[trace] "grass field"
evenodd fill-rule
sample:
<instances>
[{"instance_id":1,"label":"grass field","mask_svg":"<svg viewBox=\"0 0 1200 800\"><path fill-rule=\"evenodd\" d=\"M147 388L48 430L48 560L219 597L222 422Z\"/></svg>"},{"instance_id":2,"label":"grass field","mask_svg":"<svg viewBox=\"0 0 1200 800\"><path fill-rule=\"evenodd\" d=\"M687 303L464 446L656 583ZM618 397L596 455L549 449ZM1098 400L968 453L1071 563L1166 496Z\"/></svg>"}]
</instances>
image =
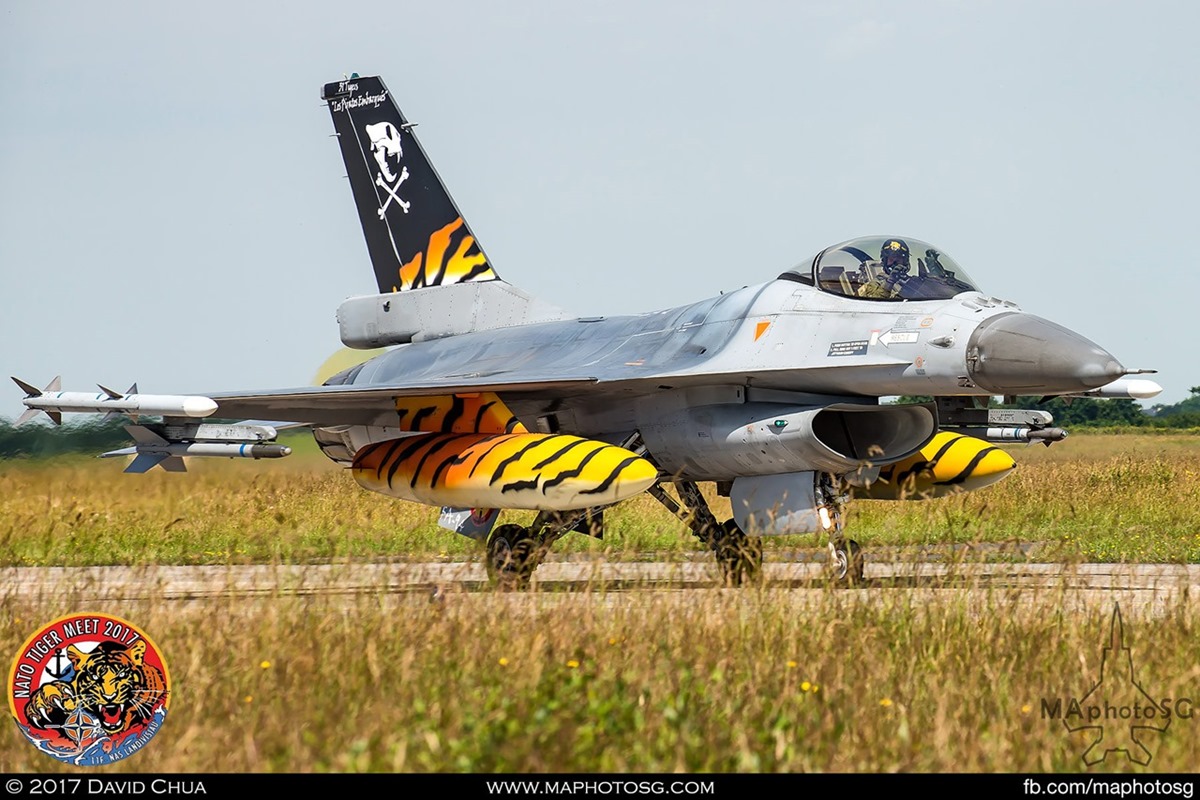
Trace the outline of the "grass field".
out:
<instances>
[{"instance_id":1,"label":"grass field","mask_svg":"<svg viewBox=\"0 0 1200 800\"><path fill-rule=\"evenodd\" d=\"M963 592L868 592L818 589L625 593L456 593L437 604L411 594L344 599L254 598L191 604L134 603L118 610L152 636L168 660L173 689L170 716L149 746L102 772L289 771L517 772L1084 771L1082 755L1096 733L1074 732L1043 714L1042 701L1084 696L1098 679L1110 611L1080 617L1062 613L1053 590L986 593L969 600ZM1126 642L1132 649L1135 678L1156 698L1200 698L1200 632L1193 604L1154 618L1125 615ZM1174 718L1166 733L1146 732L1154 771L1193 771L1200 760L1200 719ZM66 596L44 606L0 601L0 651L14 653L33 628L76 606ZM0 727L0 771L78 771L35 751L12 724ZM1118 752L1092 771L1128 771L1132 765Z\"/></svg>"},{"instance_id":2,"label":"grass field","mask_svg":"<svg viewBox=\"0 0 1200 800\"><path fill-rule=\"evenodd\" d=\"M300 440L297 454L281 463L192 459L190 474L124 475L121 461L78 457L0 464L0 566L27 565L289 563L348 558L476 557L478 545L436 527L437 511L361 490L349 475ZM1039 558L1074 561L1133 561L1194 563L1200 561L1200 436L1092 435L1073 437L1050 448L1032 445L1009 448L1019 464L1014 474L995 486L953 497L927 501L854 501L848 509L847 533L865 546L996 543L1023 544ZM685 527L646 495L608 511L604 541L571 535L556 544L556 552L588 552L615 558L654 551L664 557L701 548ZM823 547L822 536L769 538L766 548ZM712 497L717 516L728 517L728 501ZM527 522L533 515L513 512L511 518Z\"/></svg>"},{"instance_id":3,"label":"grass field","mask_svg":"<svg viewBox=\"0 0 1200 800\"><path fill-rule=\"evenodd\" d=\"M134 601L101 610L134 621L156 641L169 662L173 691L170 717L148 747L102 772L384 771L517 772L1085 771L1081 755L1096 735L1045 717L1041 701L1084 696L1099 678L1112 608L1067 614L1060 587L837 590L769 587L734 590L452 592L437 602L424 595L234 597L200 601ZM351 571L361 558L475 558L477 545L435 527L436 512L361 491L347 474L308 452L282 462L198 462L188 475L123 476L121 464L80 458L0 466L0 556L4 565L169 564L332 561ZM927 502L858 502L850 508L850 531L866 546L1017 542L1036 545L1033 557L1077 560L1195 562L1200 554L1200 438L1183 436L1076 436L1054 447L1017 447L1018 472L1000 484L968 495ZM1135 677L1151 696L1200 704L1200 627L1194 598L1183 593L1173 607L1124 619ZM645 498L612 512L604 541L568 536L558 550L623 558L648 553L672 559L700 547L666 512ZM48 620L79 609L84 586L68 586L56 597L31 600L0 593L0 654L15 654L24 638ZM1193 771L1200 762L1200 719L1175 717L1165 732L1148 732L1153 771ZM75 772L32 749L12 724L0 727L0 772ZM1119 752L1091 771L1129 771L1132 766ZM821 546L821 539L792 537L772 547Z\"/></svg>"}]
</instances>

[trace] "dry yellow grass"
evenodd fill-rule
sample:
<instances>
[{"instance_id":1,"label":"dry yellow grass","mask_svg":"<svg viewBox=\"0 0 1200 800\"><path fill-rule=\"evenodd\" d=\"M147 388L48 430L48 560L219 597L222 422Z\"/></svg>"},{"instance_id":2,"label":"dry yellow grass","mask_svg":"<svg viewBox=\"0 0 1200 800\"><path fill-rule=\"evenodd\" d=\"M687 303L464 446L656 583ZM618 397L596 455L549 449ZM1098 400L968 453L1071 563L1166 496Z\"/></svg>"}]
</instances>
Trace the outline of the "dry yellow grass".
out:
<instances>
[{"instance_id":1,"label":"dry yellow grass","mask_svg":"<svg viewBox=\"0 0 1200 800\"><path fill-rule=\"evenodd\" d=\"M198 603L139 602L111 611L137 622L168 658L174 693L165 726L146 748L104 772L281 771L523 772L1083 771L1082 754L1095 735L1068 732L1061 721L1043 717L1041 700L1085 695L1098 678L1111 610L1076 617L1060 611L1055 590L914 592L810 589L548 594L452 593L440 601L398 594L349 598L244 598ZM1126 612L1126 642L1133 650L1134 677L1156 698L1200 698L1195 604L1184 603L1155 618ZM1157 771L1191 771L1200 760L1200 719L1175 719L1166 733L1143 734ZM0 652L13 653L35 626L76 607L65 595L45 605L4 601L0 616ZM12 725L0 726L0 772L74 771L33 750ZM1131 764L1117 752L1096 770L1128 770Z\"/></svg>"}]
</instances>

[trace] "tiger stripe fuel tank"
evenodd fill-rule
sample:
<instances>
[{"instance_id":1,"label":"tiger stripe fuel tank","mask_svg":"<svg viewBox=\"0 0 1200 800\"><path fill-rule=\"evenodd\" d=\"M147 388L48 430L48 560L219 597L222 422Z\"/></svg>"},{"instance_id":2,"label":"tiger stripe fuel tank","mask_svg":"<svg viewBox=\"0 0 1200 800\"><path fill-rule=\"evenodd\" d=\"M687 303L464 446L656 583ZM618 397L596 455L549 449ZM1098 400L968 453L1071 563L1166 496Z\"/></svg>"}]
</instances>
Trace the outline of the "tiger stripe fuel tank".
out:
<instances>
[{"instance_id":1,"label":"tiger stripe fuel tank","mask_svg":"<svg viewBox=\"0 0 1200 800\"><path fill-rule=\"evenodd\" d=\"M368 445L357 452L351 468L357 482L367 489L398 498L436 506L508 509L571 510L599 506L623 500L649 488L657 479L657 469L649 461L622 447L570 435L516 432L512 433L440 433L420 434Z\"/></svg>"},{"instance_id":2,"label":"tiger stripe fuel tank","mask_svg":"<svg viewBox=\"0 0 1200 800\"><path fill-rule=\"evenodd\" d=\"M904 460L881 469L879 479L864 488L854 487L853 494L856 498L867 499L900 500L905 499L917 500L940 497L957 492L978 489L996 482L1010 474L1015 467L1015 462L1009 454L995 445L977 438L950 431L941 431L916 454Z\"/></svg>"}]
</instances>

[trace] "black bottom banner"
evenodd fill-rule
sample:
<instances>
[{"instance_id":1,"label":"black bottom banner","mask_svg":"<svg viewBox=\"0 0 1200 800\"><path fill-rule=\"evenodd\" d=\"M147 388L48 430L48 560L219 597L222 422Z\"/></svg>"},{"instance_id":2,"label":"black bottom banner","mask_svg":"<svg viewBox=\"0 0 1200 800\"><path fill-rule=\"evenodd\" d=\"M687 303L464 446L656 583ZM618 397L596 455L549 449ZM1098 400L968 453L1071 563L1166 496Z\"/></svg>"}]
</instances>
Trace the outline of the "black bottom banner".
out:
<instances>
[{"instance_id":1,"label":"black bottom banner","mask_svg":"<svg viewBox=\"0 0 1200 800\"><path fill-rule=\"evenodd\" d=\"M6 797L82 797L86 796L161 797L167 796L220 797L243 795L269 797L272 792L290 791L329 796L349 792L424 791L452 792L457 797L730 797L751 791L885 791L928 790L981 793L990 797L1052 797L1061 795L1129 798L1146 797L1193 797L1194 775L1149 774L1059 775L1034 774L916 773L886 774L840 773L790 774L439 774L435 773L387 774L290 773L286 774L153 774L59 775L9 774L0 777Z\"/></svg>"}]
</instances>

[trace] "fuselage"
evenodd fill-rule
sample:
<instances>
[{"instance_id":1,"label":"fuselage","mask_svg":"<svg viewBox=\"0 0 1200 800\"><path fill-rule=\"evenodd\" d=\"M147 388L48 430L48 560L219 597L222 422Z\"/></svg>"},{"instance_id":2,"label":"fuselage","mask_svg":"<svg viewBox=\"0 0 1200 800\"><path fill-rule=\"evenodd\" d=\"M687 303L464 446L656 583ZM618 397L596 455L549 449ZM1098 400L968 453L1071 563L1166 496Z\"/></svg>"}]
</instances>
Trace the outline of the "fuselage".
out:
<instances>
[{"instance_id":1,"label":"fuselage","mask_svg":"<svg viewBox=\"0 0 1200 800\"><path fill-rule=\"evenodd\" d=\"M361 386L384 385L400 380L476 379L591 378L596 382L584 389L526 399L519 394L505 400L530 427L541 414L554 413L558 430L592 436L628 430L635 404L647 396L696 387L735 387L875 402L878 397L901 395L953 395L1050 394L1083 391L1104 385L1125 372L1115 358L1083 337L1022 311L1014 304L969 291L950 299L891 302L837 296L799 281L779 279L683 306L637 315L571 319L475 332L398 346L338 378L339 382Z\"/></svg>"}]
</instances>

